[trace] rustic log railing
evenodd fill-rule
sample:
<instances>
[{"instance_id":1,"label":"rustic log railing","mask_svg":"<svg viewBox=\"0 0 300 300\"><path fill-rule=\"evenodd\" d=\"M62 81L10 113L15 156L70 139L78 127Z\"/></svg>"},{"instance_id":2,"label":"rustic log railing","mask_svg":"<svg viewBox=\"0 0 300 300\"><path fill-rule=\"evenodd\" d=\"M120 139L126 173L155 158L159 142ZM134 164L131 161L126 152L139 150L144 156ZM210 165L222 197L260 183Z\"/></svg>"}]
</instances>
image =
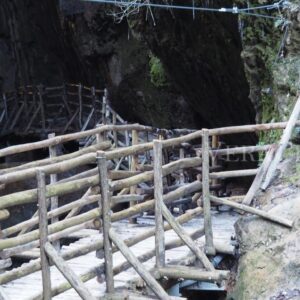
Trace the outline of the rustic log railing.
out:
<instances>
[{"instance_id":1,"label":"rustic log railing","mask_svg":"<svg viewBox=\"0 0 300 300\"><path fill-rule=\"evenodd\" d=\"M32 86L20 87L17 91L3 93L0 102L0 124L1 128L0 135L6 135L17 131L18 134L34 134L40 136L44 136L48 133L54 132L58 134L78 130L84 130L88 127L94 127L101 119L103 106L102 103L102 97L107 97L107 91L88 87L78 84L64 84L60 86L46 87L41 84L37 86Z\"/></svg>"},{"instance_id":2,"label":"rustic log railing","mask_svg":"<svg viewBox=\"0 0 300 300\"><path fill-rule=\"evenodd\" d=\"M0 265L3 270L9 265L8 260L38 247L40 248L40 257L20 267L8 270L0 274L0 284L4 284L42 269L43 283L43 294L37 294L33 299L49 299L71 288L75 289L82 299L94 299L83 283L97 276L100 269L105 276L108 295L119 298L114 292L114 276L132 266L159 299L171 299L157 281L163 277L192 279L210 281L220 281L228 276L228 271L215 270L209 258L217 253L234 253L234 248L218 244L213 236L210 204L214 203L229 206L255 215L290 228L293 222L282 217L249 206L267 173L276 149L274 145L238 147L226 149L216 149L211 137L244 132L255 132L288 127L283 136L284 142L290 135L290 127L300 123L294 119L300 115L296 104L292 122L251 125L212 129L205 129L192 132L186 131L173 131L179 136L162 140L158 139L162 131L138 124L108 125L101 125L95 128L61 136L52 136L42 141L0 149L0 157L48 147L50 152L49 158L13 167L0 170L0 185L4 185L0 199L0 221L8 219L14 207L31 203L38 203L38 211L32 218L6 228L0 228ZM216 167L211 157L259 152L267 152L263 165L257 169L230 171L214 171ZM133 219L145 211L155 211L155 228L147 230L131 239L123 240L111 227L111 223L125 219ZM218 184L214 180L239 176L256 176L248 194L242 197L219 198L211 192ZM97 228L101 227L103 237L84 245L59 253L59 241L71 233L87 227ZM203 268L187 268L166 264L165 251L186 244ZM66 262L72 258L84 255L93 251L97 251L97 257L105 257L105 264L99 265L79 276L74 273ZM202 197L204 208L198 207L187 211L175 219L168 208L168 206L187 197L196 200ZM71 154L59 156L54 156L55 145L84 138L90 142L89 146ZM37 187L30 190L23 190L5 195L6 186L18 182L37 177ZM130 247L152 236L155 236L155 247L142 256L136 257ZM181 225L200 215L204 214L204 226L197 229L189 235ZM49 272L52 262L68 281L51 287ZM127 260L127 264L113 265L112 253L121 252ZM164 242L164 232L173 229L180 238L169 242ZM152 273L146 270L142 263L155 256L156 266ZM202 140L202 146L193 145L194 151L185 153L185 143L191 143ZM163 162L163 149L173 152L174 161ZM116 204L125 202L132 203L127 209L112 212ZM78 200L63 204L62 195L78 195ZM193 240L204 234L206 243L202 250ZM148 132L146 144L138 140L139 133ZM57 178L58 175L72 170L76 173L63 179ZM82 171L77 168L95 165L92 169ZM172 186L166 184L166 176L171 176ZM84 100L80 105L82 119L83 115ZM123 170L118 170L122 162L126 162ZM88 204L99 204L94 208L87 208ZM81 94L85 88L76 86ZM86 212L80 212L84 206ZM132 145L127 144L131 138ZM124 133L119 141L120 133ZM28 100L26 105L32 105Z\"/></svg>"}]
</instances>

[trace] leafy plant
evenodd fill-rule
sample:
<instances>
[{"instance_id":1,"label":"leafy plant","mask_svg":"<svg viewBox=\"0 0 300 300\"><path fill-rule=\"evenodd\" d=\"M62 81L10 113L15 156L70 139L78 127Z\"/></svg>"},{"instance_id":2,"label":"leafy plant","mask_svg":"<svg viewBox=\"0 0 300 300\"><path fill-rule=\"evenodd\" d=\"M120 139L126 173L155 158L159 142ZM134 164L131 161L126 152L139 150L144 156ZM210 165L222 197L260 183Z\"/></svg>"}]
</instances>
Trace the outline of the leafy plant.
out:
<instances>
[{"instance_id":1,"label":"leafy plant","mask_svg":"<svg viewBox=\"0 0 300 300\"><path fill-rule=\"evenodd\" d=\"M169 85L168 82L166 74L163 66L159 58L155 56L151 53L150 56L149 64L150 70L150 76L152 84L156 86L157 87L165 87Z\"/></svg>"}]
</instances>

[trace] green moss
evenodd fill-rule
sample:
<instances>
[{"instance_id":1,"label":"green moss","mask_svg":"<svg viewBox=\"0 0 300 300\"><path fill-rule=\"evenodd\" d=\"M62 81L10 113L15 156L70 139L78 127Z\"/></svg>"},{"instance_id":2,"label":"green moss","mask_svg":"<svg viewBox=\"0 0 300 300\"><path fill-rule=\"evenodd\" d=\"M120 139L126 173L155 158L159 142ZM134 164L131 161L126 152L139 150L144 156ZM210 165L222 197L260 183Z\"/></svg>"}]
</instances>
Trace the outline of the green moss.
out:
<instances>
[{"instance_id":1,"label":"green moss","mask_svg":"<svg viewBox=\"0 0 300 300\"><path fill-rule=\"evenodd\" d=\"M150 76L152 84L157 87L165 87L169 85L168 82L166 74L163 66L159 58L155 56L152 54L150 54L149 66L150 68Z\"/></svg>"}]
</instances>

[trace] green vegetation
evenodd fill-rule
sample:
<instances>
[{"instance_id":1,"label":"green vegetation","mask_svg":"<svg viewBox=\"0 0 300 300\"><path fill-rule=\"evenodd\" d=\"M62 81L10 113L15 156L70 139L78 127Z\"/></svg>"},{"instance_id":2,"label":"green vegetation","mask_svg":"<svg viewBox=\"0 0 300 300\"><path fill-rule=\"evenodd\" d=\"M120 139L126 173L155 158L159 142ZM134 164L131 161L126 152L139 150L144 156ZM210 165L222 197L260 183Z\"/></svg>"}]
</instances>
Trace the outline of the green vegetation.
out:
<instances>
[{"instance_id":1,"label":"green vegetation","mask_svg":"<svg viewBox=\"0 0 300 300\"><path fill-rule=\"evenodd\" d=\"M167 76L165 72L164 68L159 58L155 56L151 53L150 56L149 64L150 70L150 75L151 81L153 85L160 88L165 87L169 85L168 83Z\"/></svg>"}]
</instances>

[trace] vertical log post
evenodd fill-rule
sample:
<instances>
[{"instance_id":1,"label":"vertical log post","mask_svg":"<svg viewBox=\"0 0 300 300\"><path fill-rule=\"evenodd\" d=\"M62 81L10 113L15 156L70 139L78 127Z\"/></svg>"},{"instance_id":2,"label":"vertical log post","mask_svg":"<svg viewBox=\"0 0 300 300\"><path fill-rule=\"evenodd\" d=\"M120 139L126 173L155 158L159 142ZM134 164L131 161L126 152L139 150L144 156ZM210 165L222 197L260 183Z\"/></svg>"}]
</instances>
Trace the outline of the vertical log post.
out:
<instances>
[{"instance_id":1,"label":"vertical log post","mask_svg":"<svg viewBox=\"0 0 300 300\"><path fill-rule=\"evenodd\" d=\"M62 99L65 107L68 113L69 118L72 118L73 115L69 105L68 102L68 100L67 87L65 83L63 83L62 88Z\"/></svg>"},{"instance_id":2,"label":"vertical log post","mask_svg":"<svg viewBox=\"0 0 300 300\"><path fill-rule=\"evenodd\" d=\"M129 133L127 129L125 132L125 141L126 147L130 146ZM123 124L125 125L128 123L126 122Z\"/></svg>"},{"instance_id":3,"label":"vertical log post","mask_svg":"<svg viewBox=\"0 0 300 300\"><path fill-rule=\"evenodd\" d=\"M154 162L154 187L155 209L155 237L156 259L156 267L165 267L165 249L164 232L164 228L162 212L163 194L163 186L162 163L162 142L158 140L153 140Z\"/></svg>"},{"instance_id":4,"label":"vertical log post","mask_svg":"<svg viewBox=\"0 0 300 300\"><path fill-rule=\"evenodd\" d=\"M209 187L209 133L208 129L202 129L202 183L203 203L204 219L205 237L206 241L205 248L207 254L211 255L215 255L215 249L213 243L213 236L211 216L210 194Z\"/></svg>"},{"instance_id":5,"label":"vertical log post","mask_svg":"<svg viewBox=\"0 0 300 300\"><path fill-rule=\"evenodd\" d=\"M105 267L106 289L108 293L114 293L113 263L112 252L112 247L111 242L109 236L109 232L111 224L110 199L110 195L108 182L107 165L105 153L102 151L97 151L97 162L99 174L100 182L101 196L101 200L99 200L99 207L102 207L103 236L104 249Z\"/></svg>"},{"instance_id":6,"label":"vertical log post","mask_svg":"<svg viewBox=\"0 0 300 300\"><path fill-rule=\"evenodd\" d=\"M102 122L105 126L107 124L106 115L107 98L107 92L105 88L104 93L102 100Z\"/></svg>"},{"instance_id":7,"label":"vertical log post","mask_svg":"<svg viewBox=\"0 0 300 300\"><path fill-rule=\"evenodd\" d=\"M50 199L50 210L53 210L58 208L58 196L52 196ZM57 149L55 145L51 146L49 146L49 157L52 158L56 157L57 155ZM50 184L53 184L57 182L57 174L50 174ZM58 239L57 241L53 242L54 249L55 248L58 252L60 249L60 243ZM59 221L58 217L53 217L51 220L51 224L55 223ZM55 137L55 133L52 133L48 135L49 140L50 139Z\"/></svg>"},{"instance_id":8,"label":"vertical log post","mask_svg":"<svg viewBox=\"0 0 300 300\"><path fill-rule=\"evenodd\" d=\"M38 88L38 92L40 105L41 109L40 108L41 112L41 117L42 127L43 133L45 133L46 127L45 109L44 105L43 94L43 85L40 84L37 88Z\"/></svg>"},{"instance_id":9,"label":"vertical log post","mask_svg":"<svg viewBox=\"0 0 300 300\"><path fill-rule=\"evenodd\" d=\"M97 118L96 103L96 90L94 86L92 86L91 89L92 105L94 109L94 112L93 119L95 125L97 121L96 122Z\"/></svg>"},{"instance_id":10,"label":"vertical log post","mask_svg":"<svg viewBox=\"0 0 300 300\"><path fill-rule=\"evenodd\" d=\"M113 136L115 147L116 149L118 146L118 137L117 132L115 129L113 132ZM113 123L113 125L116 125L117 121L117 116L115 111L113 111L112 119Z\"/></svg>"},{"instance_id":11,"label":"vertical log post","mask_svg":"<svg viewBox=\"0 0 300 300\"><path fill-rule=\"evenodd\" d=\"M137 171L138 165L138 155L132 155L131 158L130 170L133 171ZM137 130L132 130L132 146L137 145L138 143L138 139L139 135ZM131 186L130 189L130 194L135 194L136 192L137 186ZM135 224L137 223L137 219L135 218L130 218L130 222L131 224ZM135 201L131 201L130 203L130 207L134 206L136 203Z\"/></svg>"},{"instance_id":12,"label":"vertical log post","mask_svg":"<svg viewBox=\"0 0 300 300\"><path fill-rule=\"evenodd\" d=\"M47 300L51 299L51 285L50 268L50 264L46 253L44 247L48 240L48 226L47 213L46 192L45 173L40 169L36 170L37 186L38 203L39 207L39 231L40 235L39 239L40 243L40 255L42 270L42 274L43 296L43 300Z\"/></svg>"},{"instance_id":13,"label":"vertical log post","mask_svg":"<svg viewBox=\"0 0 300 300\"><path fill-rule=\"evenodd\" d=\"M219 137L215 135L213 135L212 138L212 147L213 149L217 149L218 147L219 141ZM212 167L213 167L217 166L218 162L217 160L217 156L211 155L211 163ZM213 179L212 181L212 185L216 185L218 183L218 179Z\"/></svg>"},{"instance_id":14,"label":"vertical log post","mask_svg":"<svg viewBox=\"0 0 300 300\"><path fill-rule=\"evenodd\" d=\"M81 130L82 126L82 117L83 113L82 100L82 85L81 82L78 86L78 93L79 109L79 127Z\"/></svg>"}]
</instances>

